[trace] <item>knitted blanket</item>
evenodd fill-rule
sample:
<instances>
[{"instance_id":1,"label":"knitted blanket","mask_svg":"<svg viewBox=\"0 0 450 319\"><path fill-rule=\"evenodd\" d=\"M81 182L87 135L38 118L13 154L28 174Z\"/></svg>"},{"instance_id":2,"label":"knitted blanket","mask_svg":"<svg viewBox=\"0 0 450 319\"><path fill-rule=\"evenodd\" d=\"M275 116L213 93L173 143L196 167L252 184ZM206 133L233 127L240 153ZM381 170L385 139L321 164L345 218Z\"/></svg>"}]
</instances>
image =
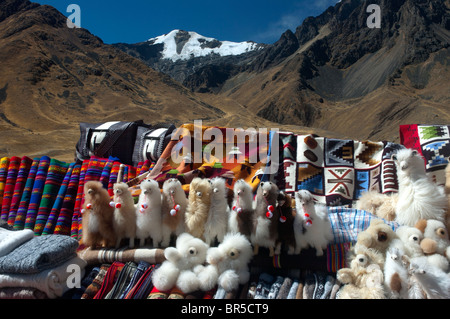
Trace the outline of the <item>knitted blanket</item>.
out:
<instances>
[{"instance_id":1,"label":"knitted blanket","mask_svg":"<svg viewBox=\"0 0 450 319\"><path fill-rule=\"evenodd\" d=\"M59 265L76 256L76 251L79 242L68 236L51 234L53 235L40 236L36 236L16 248L6 255L0 258L0 273L8 273L25 274L38 273L42 271Z\"/></svg>"},{"instance_id":2,"label":"knitted blanket","mask_svg":"<svg viewBox=\"0 0 450 319\"><path fill-rule=\"evenodd\" d=\"M13 287L35 288L45 293L48 298L56 298L61 296L72 287L68 285L68 280L69 276L83 278L85 273L86 262L79 257L75 256L59 266L43 270L41 272L25 274L15 273L0 273L0 288ZM48 236L40 236L44 238ZM75 268L75 272L71 270Z\"/></svg>"},{"instance_id":3,"label":"knitted blanket","mask_svg":"<svg viewBox=\"0 0 450 319\"><path fill-rule=\"evenodd\" d=\"M33 238L35 234L30 230L24 230L12 231L4 228L0 228L0 257L6 256L12 251L25 242Z\"/></svg>"}]
</instances>

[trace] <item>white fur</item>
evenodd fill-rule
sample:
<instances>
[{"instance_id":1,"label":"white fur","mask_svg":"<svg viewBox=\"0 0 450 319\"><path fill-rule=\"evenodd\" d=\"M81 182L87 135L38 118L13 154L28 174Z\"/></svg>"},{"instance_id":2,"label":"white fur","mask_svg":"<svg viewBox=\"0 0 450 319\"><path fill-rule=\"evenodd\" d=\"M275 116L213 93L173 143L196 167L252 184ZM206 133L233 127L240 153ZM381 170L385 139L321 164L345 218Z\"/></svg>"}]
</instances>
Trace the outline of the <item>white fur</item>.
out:
<instances>
[{"instance_id":1,"label":"white fur","mask_svg":"<svg viewBox=\"0 0 450 319\"><path fill-rule=\"evenodd\" d=\"M225 183L225 179L220 177L216 177L211 180L211 185L212 189L210 209L209 208L208 218L205 224L204 234L205 242L212 246L216 237L219 243L223 241L224 237L227 232L228 228L229 212L229 207L227 201L227 189Z\"/></svg>"},{"instance_id":2,"label":"white fur","mask_svg":"<svg viewBox=\"0 0 450 319\"><path fill-rule=\"evenodd\" d=\"M443 220L447 207L447 199L445 195L444 188L431 181L426 174L424 161L417 151L410 149L401 149L392 157L396 164L398 180L399 184L398 199L396 207L396 216L395 220L402 225L414 226L419 219L432 219Z\"/></svg>"},{"instance_id":3,"label":"white fur","mask_svg":"<svg viewBox=\"0 0 450 319\"><path fill-rule=\"evenodd\" d=\"M426 223L426 226L424 230L423 237L424 237L420 244L423 251L427 256L428 262L441 269L446 272L449 270L450 262L449 263L450 255L450 241L445 224L442 221L430 219L428 220L419 222L418 225L421 223Z\"/></svg>"},{"instance_id":4,"label":"white fur","mask_svg":"<svg viewBox=\"0 0 450 319\"><path fill-rule=\"evenodd\" d=\"M429 299L450 299L450 275L439 268L429 263L427 257L418 257L411 260L410 270L414 278L419 282L426 293Z\"/></svg>"},{"instance_id":5,"label":"white fur","mask_svg":"<svg viewBox=\"0 0 450 319\"><path fill-rule=\"evenodd\" d=\"M144 246L146 238L151 238L153 242L153 247L158 247L162 239L162 222L161 218L162 201L161 194L158 183L154 180L148 179L144 179L140 185L141 192L136 211L136 236L139 240L140 246Z\"/></svg>"},{"instance_id":6,"label":"white fur","mask_svg":"<svg viewBox=\"0 0 450 319\"><path fill-rule=\"evenodd\" d=\"M399 226L395 232L399 238L394 238L390 244L390 248L394 247L401 250L407 256L411 258L422 256L423 254L422 248L420 247L420 243L424 236L422 232L418 229L414 227L406 226Z\"/></svg>"},{"instance_id":7,"label":"white fur","mask_svg":"<svg viewBox=\"0 0 450 319\"><path fill-rule=\"evenodd\" d=\"M208 249L206 261L210 264L202 269L198 269L198 274L201 284L202 290L211 290L216 284L228 292L236 290L240 284L245 284L250 278L249 266L248 265L253 255L252 247L250 241L243 235L239 233L227 233L222 243L217 247L212 247Z\"/></svg>"},{"instance_id":8,"label":"white fur","mask_svg":"<svg viewBox=\"0 0 450 319\"><path fill-rule=\"evenodd\" d=\"M117 238L116 243L116 247L119 247L122 239L127 238L129 239L129 247L132 248L134 247L134 241L136 234L136 218L134 202L132 195L126 183L121 182L119 183L115 183L113 187L114 189L114 202L122 204L120 208L115 208L114 212L113 225Z\"/></svg>"},{"instance_id":9,"label":"white fur","mask_svg":"<svg viewBox=\"0 0 450 319\"><path fill-rule=\"evenodd\" d=\"M183 189L180 181L174 178L172 178L165 181L163 185L162 192L162 208L161 212L162 216L162 238L161 247L168 247L170 243L171 237L173 235L177 236L185 231L185 226L184 217L188 202L186 195ZM174 204L172 200L172 195L174 199L176 204L180 205L180 209L177 215L177 223L173 226L169 221L174 217L170 215L170 211L173 207ZM168 221L167 223L164 221ZM173 227L169 226L172 225Z\"/></svg>"},{"instance_id":10,"label":"white fur","mask_svg":"<svg viewBox=\"0 0 450 319\"><path fill-rule=\"evenodd\" d=\"M176 243L176 247L169 247L164 250L166 260L161 265L159 268L155 269L152 275L152 281L154 286L161 291L168 291L176 286L184 293L189 293L198 290L200 287L200 282L194 271L194 269L205 262L207 251L209 246L200 239L193 236L187 233L182 233L177 238Z\"/></svg>"},{"instance_id":11,"label":"white fur","mask_svg":"<svg viewBox=\"0 0 450 319\"><path fill-rule=\"evenodd\" d=\"M315 204L311 193L306 190L301 190L295 193L296 204L296 215L294 221L294 231L296 242L295 254L299 254L303 248L307 248L309 246L315 248L317 256L323 256L323 251L334 238L330 220L329 220L326 206L319 204ZM309 214L312 220L312 224L309 226L304 226L305 219L304 215L305 211Z\"/></svg>"}]
</instances>

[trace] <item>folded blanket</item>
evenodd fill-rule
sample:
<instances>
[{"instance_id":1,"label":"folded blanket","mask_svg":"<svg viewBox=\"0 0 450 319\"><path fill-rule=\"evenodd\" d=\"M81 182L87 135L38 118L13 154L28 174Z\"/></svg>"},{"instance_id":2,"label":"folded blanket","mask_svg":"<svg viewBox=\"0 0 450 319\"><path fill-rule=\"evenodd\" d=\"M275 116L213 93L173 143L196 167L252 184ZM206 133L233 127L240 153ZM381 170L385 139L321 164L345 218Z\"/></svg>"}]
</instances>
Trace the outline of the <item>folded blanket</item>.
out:
<instances>
[{"instance_id":1,"label":"folded blanket","mask_svg":"<svg viewBox=\"0 0 450 319\"><path fill-rule=\"evenodd\" d=\"M6 273L25 274L38 273L44 270L56 267L57 266L76 256L76 250L78 247L78 242L69 236L51 234L51 235L36 236L22 244L5 256L0 257L0 273Z\"/></svg>"},{"instance_id":2,"label":"folded blanket","mask_svg":"<svg viewBox=\"0 0 450 319\"><path fill-rule=\"evenodd\" d=\"M12 226L14 225L15 220L22 196L33 161L30 157L24 156L22 158L14 188L14 190L9 209L8 220L8 224Z\"/></svg>"},{"instance_id":3,"label":"folded blanket","mask_svg":"<svg viewBox=\"0 0 450 319\"><path fill-rule=\"evenodd\" d=\"M47 299L47 298L46 294L38 289L34 288L11 287L10 287L6 288L4 288L0 289L0 299Z\"/></svg>"},{"instance_id":4,"label":"folded blanket","mask_svg":"<svg viewBox=\"0 0 450 319\"><path fill-rule=\"evenodd\" d=\"M40 202L39 204L34 227L34 231L36 235L41 235L43 231L51 210L55 201L62 183L66 175L68 168L69 164L55 159L51 159L49 165L48 171L44 185Z\"/></svg>"},{"instance_id":5,"label":"folded blanket","mask_svg":"<svg viewBox=\"0 0 450 319\"><path fill-rule=\"evenodd\" d=\"M29 230L22 230L14 231L2 228L0 228L0 258L8 254L22 244L27 241L34 237L33 231Z\"/></svg>"},{"instance_id":6,"label":"folded blanket","mask_svg":"<svg viewBox=\"0 0 450 319\"><path fill-rule=\"evenodd\" d=\"M165 260L164 253L163 249L138 248L132 249L125 248L115 249L111 248L93 249L90 247L88 247L78 252L79 257L83 259L90 265L100 264L105 263L112 263L116 261L123 262L123 263L130 262L137 262L144 261L150 264L156 264L161 263Z\"/></svg>"},{"instance_id":7,"label":"folded blanket","mask_svg":"<svg viewBox=\"0 0 450 319\"><path fill-rule=\"evenodd\" d=\"M4 191L3 194L3 198L1 204L1 210L0 219L7 221L8 219L9 211L12 198L18 173L21 161L21 157L14 156L10 158L10 162L8 168Z\"/></svg>"},{"instance_id":8,"label":"folded blanket","mask_svg":"<svg viewBox=\"0 0 450 319\"><path fill-rule=\"evenodd\" d=\"M55 228L53 234L70 235L71 231L72 219L78 187L79 180L80 176L81 166L80 164L76 164L73 169L70 179L62 205Z\"/></svg>"},{"instance_id":9,"label":"folded blanket","mask_svg":"<svg viewBox=\"0 0 450 319\"><path fill-rule=\"evenodd\" d=\"M67 291L72 288L73 282L69 279L78 277L80 280L84 277L86 262L78 257L73 257L57 267L44 270L40 272L31 274L8 274L0 273L0 288L13 287L18 287L35 288L45 293L48 298L55 298L60 297ZM39 236L43 238L47 236ZM75 272L71 270L75 268Z\"/></svg>"},{"instance_id":10,"label":"folded blanket","mask_svg":"<svg viewBox=\"0 0 450 319\"><path fill-rule=\"evenodd\" d=\"M34 158L30 168L22 195L19 204L14 221L14 229L22 230L24 227L26 217L28 208L32 193L34 183L36 176L37 171L39 167L40 159L39 157Z\"/></svg>"}]
</instances>

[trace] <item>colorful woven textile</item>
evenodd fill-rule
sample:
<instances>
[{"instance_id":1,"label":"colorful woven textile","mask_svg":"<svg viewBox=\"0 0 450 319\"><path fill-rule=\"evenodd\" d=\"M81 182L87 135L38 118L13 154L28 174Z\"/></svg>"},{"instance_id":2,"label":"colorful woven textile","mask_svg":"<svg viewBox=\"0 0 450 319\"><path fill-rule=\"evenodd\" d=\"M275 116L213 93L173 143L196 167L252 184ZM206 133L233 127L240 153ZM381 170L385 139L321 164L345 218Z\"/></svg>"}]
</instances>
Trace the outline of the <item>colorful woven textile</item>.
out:
<instances>
[{"instance_id":1,"label":"colorful woven textile","mask_svg":"<svg viewBox=\"0 0 450 319\"><path fill-rule=\"evenodd\" d=\"M306 189L310 191L318 202L331 206L351 206L353 201L359 198L364 191L375 190L384 193L397 192L398 188L395 166L390 156L398 149L404 146L388 142L359 141L335 139L310 135L298 135L291 133L280 133L280 145L282 152L283 173L277 176L278 185L288 193L292 193L301 189Z\"/></svg>"},{"instance_id":2,"label":"colorful woven textile","mask_svg":"<svg viewBox=\"0 0 450 319\"><path fill-rule=\"evenodd\" d=\"M48 218L50 213L68 169L69 164L52 158L50 162L45 182L39 207L37 214L35 223L34 228L35 235L41 235L43 231Z\"/></svg>"},{"instance_id":3,"label":"colorful woven textile","mask_svg":"<svg viewBox=\"0 0 450 319\"><path fill-rule=\"evenodd\" d=\"M24 189L26 185L27 180L33 161L30 157L26 156L22 157L14 189L13 195L11 201L9 209L8 218L8 224L13 227L15 220L16 216L20 203Z\"/></svg>"},{"instance_id":4,"label":"colorful woven textile","mask_svg":"<svg viewBox=\"0 0 450 319\"><path fill-rule=\"evenodd\" d=\"M78 227L80 215L80 211L82 204L84 189L84 182L87 169L89 164L89 160L84 160L82 163L80 173L77 190L75 201L74 210L72 215L71 232L71 237L79 239L78 238Z\"/></svg>"},{"instance_id":5,"label":"colorful woven textile","mask_svg":"<svg viewBox=\"0 0 450 319\"><path fill-rule=\"evenodd\" d=\"M54 231L55 234L70 235L71 233L72 218L74 210L75 202L77 193L80 174L81 168L81 164L75 164L72 170L69 183L66 192Z\"/></svg>"},{"instance_id":6,"label":"colorful woven textile","mask_svg":"<svg viewBox=\"0 0 450 319\"><path fill-rule=\"evenodd\" d=\"M0 202L4 201L3 200L3 195L6 183L7 176L8 172L8 168L10 160L10 158L8 157L4 157L0 159Z\"/></svg>"},{"instance_id":7,"label":"colorful woven textile","mask_svg":"<svg viewBox=\"0 0 450 319\"><path fill-rule=\"evenodd\" d=\"M197 176L207 178L220 176L226 179L228 187L232 188L236 180L244 178L255 190L263 173L265 156L268 152L268 141L269 133L260 133L256 132L251 136L244 139L240 142L236 142L232 134L237 134L234 129L203 126L196 126L192 124L184 124L172 135L178 137L170 141L158 161L152 169L148 177L156 180L161 184L168 178L178 178L183 185L184 191L188 190L190 181Z\"/></svg>"},{"instance_id":8,"label":"colorful woven textile","mask_svg":"<svg viewBox=\"0 0 450 319\"><path fill-rule=\"evenodd\" d=\"M21 162L21 158L16 156L12 156L10 160L8 167L7 175L3 194L3 198L1 204L2 205L0 218L5 221L7 221L11 202L14 191L16 181Z\"/></svg>"},{"instance_id":9,"label":"colorful woven textile","mask_svg":"<svg viewBox=\"0 0 450 319\"><path fill-rule=\"evenodd\" d=\"M27 212L32 193L33 187L40 161L40 158L34 158L32 163L22 195L17 213L14 222L14 229L19 230L23 229L24 227Z\"/></svg>"},{"instance_id":10,"label":"colorful woven textile","mask_svg":"<svg viewBox=\"0 0 450 319\"><path fill-rule=\"evenodd\" d=\"M44 235L53 233L57 222L58 218L66 193L71 176L74 167L74 163L70 163L68 168L64 177L53 205L52 207L44 228L42 232Z\"/></svg>"},{"instance_id":11,"label":"colorful woven textile","mask_svg":"<svg viewBox=\"0 0 450 319\"><path fill-rule=\"evenodd\" d=\"M33 187L29 205L28 206L24 228L33 230L38 212L41 199L44 188L50 162L50 158L47 156L43 156L40 161Z\"/></svg>"},{"instance_id":12,"label":"colorful woven textile","mask_svg":"<svg viewBox=\"0 0 450 319\"><path fill-rule=\"evenodd\" d=\"M400 141L405 147L417 150L424 158L425 162L425 167L428 174L437 184L441 185L445 184L445 168L449 162L450 152L450 126L446 125L422 125L415 124L411 125L400 125Z\"/></svg>"}]
</instances>

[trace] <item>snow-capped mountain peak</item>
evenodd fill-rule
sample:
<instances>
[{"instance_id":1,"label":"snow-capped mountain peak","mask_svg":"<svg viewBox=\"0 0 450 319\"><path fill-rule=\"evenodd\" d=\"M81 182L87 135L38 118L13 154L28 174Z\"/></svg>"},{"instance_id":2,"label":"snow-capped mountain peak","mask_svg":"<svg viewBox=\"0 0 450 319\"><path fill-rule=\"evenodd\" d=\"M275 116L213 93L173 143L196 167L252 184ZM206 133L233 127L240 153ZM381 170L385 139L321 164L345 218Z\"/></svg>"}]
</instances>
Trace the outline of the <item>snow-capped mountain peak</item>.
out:
<instances>
[{"instance_id":1,"label":"snow-capped mountain peak","mask_svg":"<svg viewBox=\"0 0 450 319\"><path fill-rule=\"evenodd\" d=\"M195 32L190 32L176 29L166 34L148 40L149 44L164 44L164 48L161 53L163 59L169 59L174 62L178 60L185 60L196 57L206 56L212 54L217 54L221 56L238 55L248 52L260 49L261 45L257 43L249 41L241 42L222 41L212 38L203 36Z\"/></svg>"}]
</instances>

